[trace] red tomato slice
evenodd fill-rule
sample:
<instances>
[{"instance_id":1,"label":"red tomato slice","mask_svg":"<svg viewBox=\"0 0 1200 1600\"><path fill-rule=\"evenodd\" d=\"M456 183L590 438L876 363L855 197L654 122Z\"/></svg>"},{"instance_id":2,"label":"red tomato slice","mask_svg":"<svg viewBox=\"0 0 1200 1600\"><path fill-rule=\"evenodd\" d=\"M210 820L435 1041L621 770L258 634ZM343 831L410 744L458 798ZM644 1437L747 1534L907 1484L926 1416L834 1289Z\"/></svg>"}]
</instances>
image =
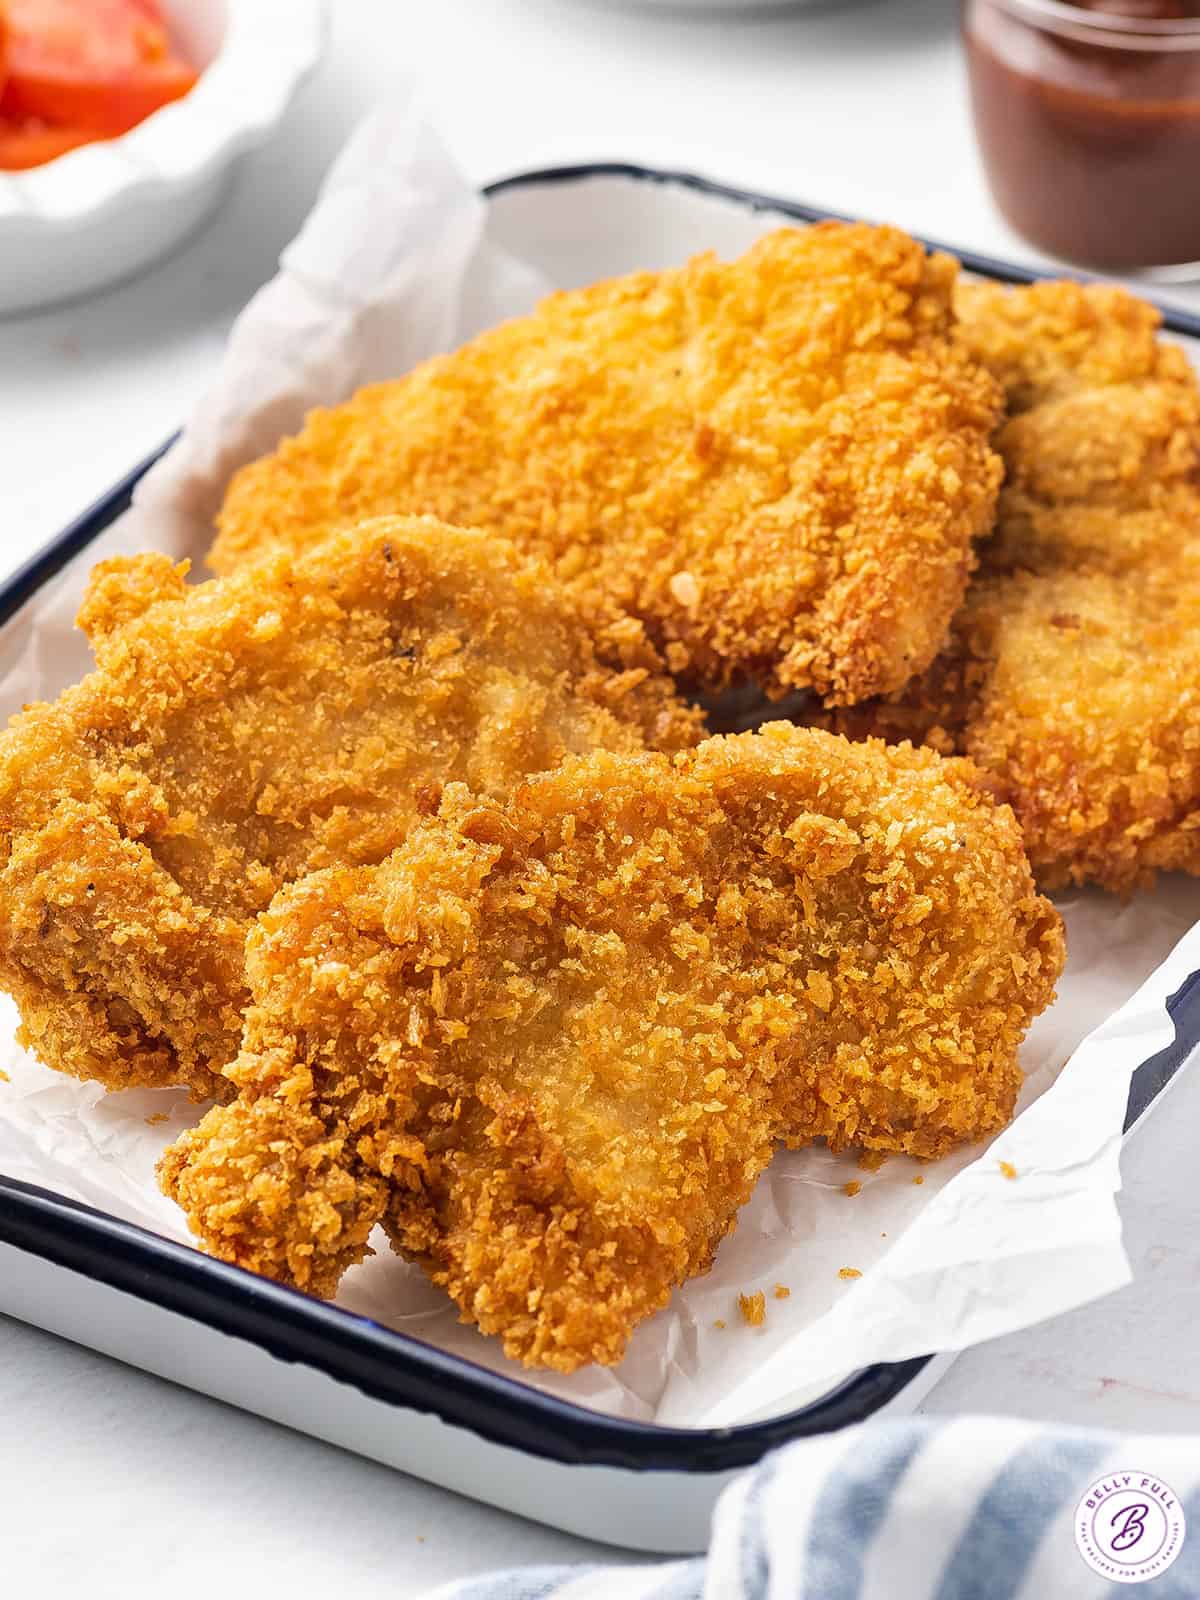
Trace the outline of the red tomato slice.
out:
<instances>
[{"instance_id":1,"label":"red tomato slice","mask_svg":"<svg viewBox=\"0 0 1200 1600\"><path fill-rule=\"evenodd\" d=\"M36 118L51 124L89 128L107 137L124 133L160 107L185 95L195 85L197 74L175 55L156 0L5 0L8 26L8 79L0 104L0 112L14 120Z\"/></svg>"},{"instance_id":2,"label":"red tomato slice","mask_svg":"<svg viewBox=\"0 0 1200 1600\"><path fill-rule=\"evenodd\" d=\"M76 128L54 128L35 122L19 123L0 118L0 170L19 171L43 165L77 147L95 141L96 135L89 131Z\"/></svg>"}]
</instances>

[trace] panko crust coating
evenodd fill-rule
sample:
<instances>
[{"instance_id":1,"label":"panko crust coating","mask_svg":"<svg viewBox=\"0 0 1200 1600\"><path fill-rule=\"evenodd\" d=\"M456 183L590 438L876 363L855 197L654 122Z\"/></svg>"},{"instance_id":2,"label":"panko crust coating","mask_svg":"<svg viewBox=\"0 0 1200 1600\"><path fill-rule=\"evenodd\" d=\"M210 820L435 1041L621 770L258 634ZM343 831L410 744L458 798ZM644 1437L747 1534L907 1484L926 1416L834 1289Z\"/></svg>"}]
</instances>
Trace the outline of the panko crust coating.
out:
<instances>
[{"instance_id":1,"label":"panko crust coating","mask_svg":"<svg viewBox=\"0 0 1200 1600\"><path fill-rule=\"evenodd\" d=\"M219 1069L236 1055L245 1000L243 953L246 926L282 885L315 868L381 860L449 780L467 780L483 794L502 795L528 774L600 745L634 752L651 739L673 749L697 738L696 716L678 701L634 626L621 628L598 645L545 572L493 537L415 518L383 519L296 558L279 551L225 579L189 589L181 569L159 555L105 562L95 572L79 618L95 649L97 670L55 702L27 708L0 737L0 982L19 1002L25 1043L49 1065L113 1088L184 1083L197 1098L231 1092Z\"/></svg>"},{"instance_id":2,"label":"panko crust coating","mask_svg":"<svg viewBox=\"0 0 1200 1600\"><path fill-rule=\"evenodd\" d=\"M1007 470L994 537L981 547L982 564L944 652L926 674L895 696L838 714L830 723L842 732L918 740L972 757L1020 818L1035 871L1044 887L1094 883L1123 894L1151 880L1156 870L1200 871L1200 478L1200 387L1184 352L1158 338L1159 313L1121 289L1057 282L1014 290L964 284L959 293L962 338L1005 386L1011 415L997 437Z\"/></svg>"},{"instance_id":3,"label":"panko crust coating","mask_svg":"<svg viewBox=\"0 0 1200 1600\"><path fill-rule=\"evenodd\" d=\"M780 1139L932 1155L997 1129L1010 1116L1018 1084L1017 1047L1031 1019L1050 1001L1064 955L1060 922L1034 888L1014 818L978 789L970 764L876 742L859 744L782 723L670 757L597 753L527 782L504 804L455 788L380 867L317 873L281 893L248 937L248 973L254 994L241 1054L228 1071L240 1098L212 1111L164 1156L161 1181L212 1254L317 1294L330 1296L378 1223L512 1358L562 1371L620 1360L633 1328L688 1277L706 1270Z\"/></svg>"},{"instance_id":4,"label":"panko crust coating","mask_svg":"<svg viewBox=\"0 0 1200 1600\"><path fill-rule=\"evenodd\" d=\"M774 695L806 686L834 705L897 689L940 649L973 565L972 540L990 527L1001 468L987 441L1000 413L996 384L951 340L955 264L891 228L826 224L775 232L730 265L703 254L679 269L637 274L548 298L531 317L511 321L398 380L365 389L341 407L312 412L302 432L235 476L220 515L211 566L229 572L271 538L300 549L343 523L383 511L420 511L499 532L546 561L591 612L605 616L613 606L642 619L676 673L709 690L749 676Z\"/></svg>"}]
</instances>

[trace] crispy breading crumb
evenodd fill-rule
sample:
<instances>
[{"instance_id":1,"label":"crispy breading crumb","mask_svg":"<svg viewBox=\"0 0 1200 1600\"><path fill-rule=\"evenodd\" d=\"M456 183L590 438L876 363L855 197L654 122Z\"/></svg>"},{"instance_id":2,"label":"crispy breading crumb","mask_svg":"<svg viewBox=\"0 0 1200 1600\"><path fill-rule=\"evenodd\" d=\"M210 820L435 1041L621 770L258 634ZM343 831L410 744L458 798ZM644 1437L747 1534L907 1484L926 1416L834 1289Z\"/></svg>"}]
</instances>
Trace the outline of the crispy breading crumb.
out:
<instances>
[{"instance_id":1,"label":"crispy breading crumb","mask_svg":"<svg viewBox=\"0 0 1200 1600\"><path fill-rule=\"evenodd\" d=\"M8 1073L2 1069L0 1069L0 1082L10 1083L11 1079Z\"/></svg>"},{"instance_id":2,"label":"crispy breading crumb","mask_svg":"<svg viewBox=\"0 0 1200 1600\"><path fill-rule=\"evenodd\" d=\"M778 1300L785 1300L790 1297L791 1291L789 1286L778 1283L774 1287L774 1298Z\"/></svg>"},{"instance_id":3,"label":"crispy breading crumb","mask_svg":"<svg viewBox=\"0 0 1200 1600\"><path fill-rule=\"evenodd\" d=\"M851 1180L843 1185L843 1193L848 1197L853 1197L860 1193L862 1189L862 1184L856 1180Z\"/></svg>"},{"instance_id":4,"label":"crispy breading crumb","mask_svg":"<svg viewBox=\"0 0 1200 1600\"><path fill-rule=\"evenodd\" d=\"M841 1280L851 1280L859 1278L862 1276L861 1270L851 1267L844 1267L839 1270L838 1276Z\"/></svg>"},{"instance_id":5,"label":"crispy breading crumb","mask_svg":"<svg viewBox=\"0 0 1200 1600\"><path fill-rule=\"evenodd\" d=\"M925 1180L924 1176L920 1174L913 1176L912 1182L914 1185L919 1186L924 1184Z\"/></svg>"},{"instance_id":6,"label":"crispy breading crumb","mask_svg":"<svg viewBox=\"0 0 1200 1600\"><path fill-rule=\"evenodd\" d=\"M668 587L673 599L687 610L693 610L700 602L700 591L696 579L691 573L683 572L674 575L669 581Z\"/></svg>"},{"instance_id":7,"label":"crispy breading crumb","mask_svg":"<svg viewBox=\"0 0 1200 1600\"><path fill-rule=\"evenodd\" d=\"M766 1317L764 1292L760 1290L750 1294L738 1294L738 1306L743 1319L748 1325L756 1327L762 1326L765 1322Z\"/></svg>"},{"instance_id":8,"label":"crispy breading crumb","mask_svg":"<svg viewBox=\"0 0 1200 1600\"><path fill-rule=\"evenodd\" d=\"M717 1330L724 1330L726 1327L726 1323L724 1319L716 1319L713 1324L713 1327Z\"/></svg>"},{"instance_id":9,"label":"crispy breading crumb","mask_svg":"<svg viewBox=\"0 0 1200 1600\"><path fill-rule=\"evenodd\" d=\"M160 1111L147 1116L144 1120L146 1125L152 1127L159 1125L169 1120L168 1112Z\"/></svg>"},{"instance_id":10,"label":"crispy breading crumb","mask_svg":"<svg viewBox=\"0 0 1200 1600\"><path fill-rule=\"evenodd\" d=\"M1017 1168L1011 1163L1005 1160L999 1162L1000 1171L1005 1178L1011 1180L1017 1178L1018 1174Z\"/></svg>"}]
</instances>

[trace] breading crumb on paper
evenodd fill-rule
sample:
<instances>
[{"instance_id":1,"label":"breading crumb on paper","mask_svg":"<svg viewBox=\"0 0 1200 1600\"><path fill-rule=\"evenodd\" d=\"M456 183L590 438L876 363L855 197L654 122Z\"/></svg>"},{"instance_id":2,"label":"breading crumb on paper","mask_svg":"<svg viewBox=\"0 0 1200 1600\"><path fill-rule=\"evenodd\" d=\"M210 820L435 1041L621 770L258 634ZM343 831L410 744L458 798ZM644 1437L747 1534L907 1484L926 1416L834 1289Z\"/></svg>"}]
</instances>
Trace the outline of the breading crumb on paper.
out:
<instances>
[{"instance_id":1,"label":"breading crumb on paper","mask_svg":"<svg viewBox=\"0 0 1200 1600\"><path fill-rule=\"evenodd\" d=\"M863 1274L859 1269L851 1267L842 1267L839 1271L838 1275L841 1280L851 1280L861 1278Z\"/></svg>"},{"instance_id":2,"label":"breading crumb on paper","mask_svg":"<svg viewBox=\"0 0 1200 1600\"><path fill-rule=\"evenodd\" d=\"M763 1325L766 1319L765 1306L765 1294L761 1290L750 1294L738 1294L738 1301L739 1309L744 1320L749 1326L758 1327Z\"/></svg>"},{"instance_id":3,"label":"breading crumb on paper","mask_svg":"<svg viewBox=\"0 0 1200 1600\"><path fill-rule=\"evenodd\" d=\"M774 1298L778 1300L785 1300L790 1297L791 1292L790 1287L781 1283L777 1283L774 1287Z\"/></svg>"},{"instance_id":4,"label":"breading crumb on paper","mask_svg":"<svg viewBox=\"0 0 1200 1600\"><path fill-rule=\"evenodd\" d=\"M1004 1178L1011 1180L1017 1178L1018 1174L1017 1168L1011 1163L1005 1160L1000 1160L999 1165L1000 1171Z\"/></svg>"},{"instance_id":5,"label":"breading crumb on paper","mask_svg":"<svg viewBox=\"0 0 1200 1600\"><path fill-rule=\"evenodd\" d=\"M843 1193L848 1197L853 1197L860 1193L862 1188L862 1184L856 1180L852 1180L843 1185Z\"/></svg>"}]
</instances>

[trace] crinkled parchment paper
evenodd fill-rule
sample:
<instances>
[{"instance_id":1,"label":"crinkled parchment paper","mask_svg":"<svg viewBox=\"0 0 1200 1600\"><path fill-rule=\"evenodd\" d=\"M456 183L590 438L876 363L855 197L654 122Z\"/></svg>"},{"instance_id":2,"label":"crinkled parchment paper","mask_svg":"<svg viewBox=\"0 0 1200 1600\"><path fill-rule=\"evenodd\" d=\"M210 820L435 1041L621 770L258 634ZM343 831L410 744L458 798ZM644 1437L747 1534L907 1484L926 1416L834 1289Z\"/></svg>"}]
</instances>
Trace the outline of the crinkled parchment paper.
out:
<instances>
[{"instance_id":1,"label":"crinkled parchment paper","mask_svg":"<svg viewBox=\"0 0 1200 1600\"><path fill-rule=\"evenodd\" d=\"M709 1275L680 1289L669 1308L640 1329L621 1368L527 1381L614 1414L681 1425L725 1424L784 1410L869 1362L959 1348L1031 1324L1114 1289L1129 1277L1114 1204L1123 1113L1132 1069L1174 1037L1163 1005L1200 960L1200 881L1169 880L1127 905L1093 892L1062 896L1071 956L1056 1005L1033 1027L1022 1056L1027 1075L1019 1117L995 1142L926 1166L895 1157L873 1174L820 1148L778 1156ZM335 166L309 222L283 258L281 274L254 299L234 330L222 369L179 446L144 481L134 509L0 634L0 712L55 693L87 667L87 653L71 622L91 561L120 550L155 547L201 562L228 474L297 427L311 404L335 402L364 382L390 376L531 304L548 287L546 260L564 262L555 275L582 281L613 269L611 260L570 256L596 236L595 206L625 202L622 228L646 225L645 255L627 264L655 264L705 244L731 255L774 221L703 197L639 188L634 204L618 183L527 193L503 225L453 168L420 111L406 105L370 119ZM106 1094L43 1070L12 1042L15 1013L5 1000L0 1045L0 1170L184 1240L182 1218L157 1190L152 1168L165 1142L198 1113L174 1092ZM516 1371L410 1266L385 1249L347 1277L339 1303L494 1368ZM765 1290L766 1326L753 1330L739 1318L736 1295ZM521 229L536 240L541 270L519 258Z\"/></svg>"}]
</instances>

